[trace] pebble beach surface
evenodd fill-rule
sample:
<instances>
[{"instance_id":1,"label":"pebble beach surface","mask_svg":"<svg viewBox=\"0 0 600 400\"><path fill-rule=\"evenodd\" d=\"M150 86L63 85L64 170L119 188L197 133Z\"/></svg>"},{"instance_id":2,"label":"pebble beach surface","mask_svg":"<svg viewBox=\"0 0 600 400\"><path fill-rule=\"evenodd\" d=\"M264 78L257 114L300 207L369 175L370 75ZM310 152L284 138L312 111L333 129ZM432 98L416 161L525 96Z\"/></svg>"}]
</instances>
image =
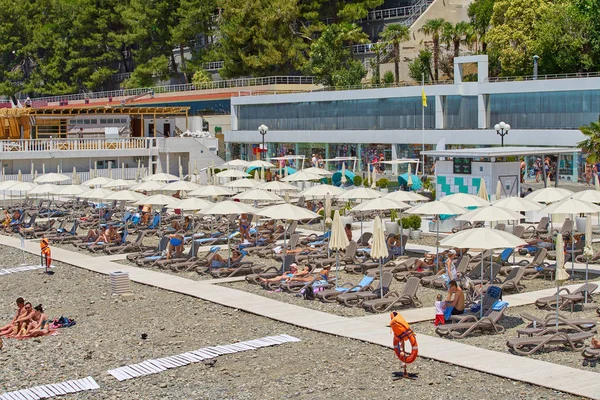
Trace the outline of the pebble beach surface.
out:
<instances>
[{"instance_id":1,"label":"pebble beach surface","mask_svg":"<svg viewBox=\"0 0 600 400\"><path fill-rule=\"evenodd\" d=\"M472 397L472 388L477 387L481 398L571 399L577 397L421 358L410 366L410 371L420 374L416 381L392 381L391 372L399 369L399 363L390 349L353 340L314 332L164 290L133 283L133 296L111 296L108 277L56 262L55 275L48 276L38 271L16 273L0 277L2 288L0 292L0 314L6 321L14 311L14 299L20 295L35 304L42 303L50 317L68 316L78 321L74 327L60 330L59 335L25 340L6 339L0 357L3 368L0 377L0 393L45 384L80 378L90 375L99 383L100 389L71 396L83 399L274 399L285 398L312 399L339 398L371 399L375 398L462 399ZM287 332L303 341L218 357L214 366L197 363L158 374L120 382L107 374L107 370L153 358L177 354L207 346L233 343ZM3 247L1 265L5 268L19 265L23 259L20 250ZM27 255L26 262L35 264L38 257ZM143 332L149 336L147 340L140 339Z\"/></svg>"}]
</instances>

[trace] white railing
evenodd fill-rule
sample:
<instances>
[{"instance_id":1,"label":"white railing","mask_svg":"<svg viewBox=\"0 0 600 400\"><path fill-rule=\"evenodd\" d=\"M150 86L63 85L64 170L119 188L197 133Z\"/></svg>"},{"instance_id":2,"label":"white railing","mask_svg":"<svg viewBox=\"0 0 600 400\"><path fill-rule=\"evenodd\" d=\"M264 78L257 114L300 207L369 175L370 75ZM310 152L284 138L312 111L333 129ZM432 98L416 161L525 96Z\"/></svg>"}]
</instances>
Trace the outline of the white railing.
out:
<instances>
[{"instance_id":1,"label":"white railing","mask_svg":"<svg viewBox=\"0 0 600 400\"><path fill-rule=\"evenodd\" d=\"M114 179L119 179L134 180L138 178L143 178L148 175L148 171L147 167L142 166L138 172L138 168L122 168L100 169L89 171L77 171L77 175L80 182L84 182L95 177L111 177ZM19 180L19 174L6 174L0 177L1 181L11 180L15 181ZM33 182L35 177L30 173L22 173L20 179L24 182ZM34 165L34 166L37 171L37 176L42 175L42 166L38 164ZM72 178L72 171L62 171L60 172ZM53 172L57 172L46 170L46 173ZM69 181L64 182L67 184L72 183Z\"/></svg>"},{"instance_id":2,"label":"white railing","mask_svg":"<svg viewBox=\"0 0 600 400\"><path fill-rule=\"evenodd\" d=\"M117 138L113 139L107 138L84 138L80 139L74 138L70 139L30 139L8 140L0 140L0 152L36 152L59 151L103 150L109 150L114 151L121 150L144 149L152 149L158 147L156 138Z\"/></svg>"}]
</instances>

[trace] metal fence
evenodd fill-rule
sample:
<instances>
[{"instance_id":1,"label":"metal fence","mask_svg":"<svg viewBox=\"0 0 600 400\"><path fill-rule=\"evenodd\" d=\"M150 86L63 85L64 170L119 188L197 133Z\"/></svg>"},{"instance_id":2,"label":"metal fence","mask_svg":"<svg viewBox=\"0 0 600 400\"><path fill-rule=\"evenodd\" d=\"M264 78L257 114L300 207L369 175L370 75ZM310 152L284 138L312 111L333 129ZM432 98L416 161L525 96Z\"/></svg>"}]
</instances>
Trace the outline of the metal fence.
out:
<instances>
[{"instance_id":1,"label":"metal fence","mask_svg":"<svg viewBox=\"0 0 600 400\"><path fill-rule=\"evenodd\" d=\"M488 77L486 81L490 83L504 82L521 81L542 80L565 79L590 78L600 77L600 72L581 72L577 73L555 74L548 74L533 76L520 76L498 77Z\"/></svg>"},{"instance_id":2,"label":"metal fence","mask_svg":"<svg viewBox=\"0 0 600 400\"><path fill-rule=\"evenodd\" d=\"M0 152L36 152L59 151L101 150L109 150L113 151L120 150L145 149L150 149L158 147L156 138L117 138L113 139L101 138L85 138L81 139L34 139L0 140Z\"/></svg>"},{"instance_id":3,"label":"metal fence","mask_svg":"<svg viewBox=\"0 0 600 400\"><path fill-rule=\"evenodd\" d=\"M80 182L84 182L95 177L110 177L114 179L120 179L133 180L144 177L148 175L147 167L142 167L138 170L137 168L120 168L100 169L82 172L84 171L77 171L77 177ZM11 180L16 181L20 180L24 182L28 182L32 183L34 179L42 174L42 172L38 170L37 174L32 175L31 173L13 174L6 174L2 175L2 181ZM63 171L62 173L72 178L72 171L67 172ZM67 181L64 183L72 183ZM46 171L47 173L52 171Z\"/></svg>"}]
</instances>

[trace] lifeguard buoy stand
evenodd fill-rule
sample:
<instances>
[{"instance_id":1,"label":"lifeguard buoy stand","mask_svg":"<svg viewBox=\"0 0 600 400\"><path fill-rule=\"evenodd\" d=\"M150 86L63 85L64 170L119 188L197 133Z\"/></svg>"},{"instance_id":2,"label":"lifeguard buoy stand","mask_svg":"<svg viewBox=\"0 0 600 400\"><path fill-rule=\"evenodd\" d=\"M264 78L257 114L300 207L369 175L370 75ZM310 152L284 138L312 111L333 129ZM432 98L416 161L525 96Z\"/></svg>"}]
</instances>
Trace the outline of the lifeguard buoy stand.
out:
<instances>
[{"instance_id":1,"label":"lifeguard buoy stand","mask_svg":"<svg viewBox=\"0 0 600 400\"><path fill-rule=\"evenodd\" d=\"M402 371L395 372L391 373L394 380L401 379L416 379L419 374L407 372L407 365L415 361L418 355L418 346L414 332L410 329L410 325L406 321L398 312L392 312L390 315L391 320L390 325L394 335L394 339L393 343L394 347L394 351L396 355L401 362L402 367ZM406 356L405 345L406 340L411 343L411 351L410 355Z\"/></svg>"},{"instance_id":2,"label":"lifeguard buoy stand","mask_svg":"<svg viewBox=\"0 0 600 400\"><path fill-rule=\"evenodd\" d=\"M40 242L40 247L41 251L40 255L41 257L41 265L45 267L45 273L52 276L55 272L50 270L52 261L51 254L51 250L49 244L49 240L46 238L42 238Z\"/></svg>"}]
</instances>

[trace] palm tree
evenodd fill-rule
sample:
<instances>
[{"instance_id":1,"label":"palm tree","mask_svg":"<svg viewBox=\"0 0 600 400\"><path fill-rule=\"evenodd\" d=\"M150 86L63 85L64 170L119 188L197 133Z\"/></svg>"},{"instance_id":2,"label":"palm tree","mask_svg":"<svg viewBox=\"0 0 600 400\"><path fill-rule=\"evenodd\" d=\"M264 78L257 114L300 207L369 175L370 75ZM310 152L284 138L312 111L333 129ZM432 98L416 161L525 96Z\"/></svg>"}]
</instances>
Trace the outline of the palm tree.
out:
<instances>
[{"instance_id":1,"label":"palm tree","mask_svg":"<svg viewBox=\"0 0 600 400\"><path fill-rule=\"evenodd\" d=\"M351 58L354 59L354 52L353 45L358 44L362 44L370 42L368 36L361 27L354 23L343 22L338 25L340 29L338 39L342 41L343 45L350 47Z\"/></svg>"},{"instance_id":2,"label":"palm tree","mask_svg":"<svg viewBox=\"0 0 600 400\"><path fill-rule=\"evenodd\" d=\"M398 84L399 80L399 73L400 51L400 43L410 40L410 35L409 28L406 26L398 24L389 24L381 34L382 42L386 48L390 44L393 48L394 63L395 75L395 83Z\"/></svg>"},{"instance_id":3,"label":"palm tree","mask_svg":"<svg viewBox=\"0 0 600 400\"><path fill-rule=\"evenodd\" d=\"M435 81L438 81L439 75L439 63L440 41L440 35L446 22L443 18L433 19L427 20L420 30L423 34L432 36L433 48L433 52L434 74Z\"/></svg>"},{"instance_id":4,"label":"palm tree","mask_svg":"<svg viewBox=\"0 0 600 400\"><path fill-rule=\"evenodd\" d=\"M468 22L462 21L454 25L449 22L445 22L442 28L441 40L445 43L448 48L452 45L453 47L453 56L457 58L460 54L460 47L461 43L466 43L467 38L471 30L470 26L471 26Z\"/></svg>"},{"instance_id":5,"label":"palm tree","mask_svg":"<svg viewBox=\"0 0 600 400\"><path fill-rule=\"evenodd\" d=\"M576 144L581 148L583 152L588 154L587 162L594 163L600 161L600 115L598 122L592 122L588 125L584 125L579 128L586 138L586 139Z\"/></svg>"}]
</instances>

